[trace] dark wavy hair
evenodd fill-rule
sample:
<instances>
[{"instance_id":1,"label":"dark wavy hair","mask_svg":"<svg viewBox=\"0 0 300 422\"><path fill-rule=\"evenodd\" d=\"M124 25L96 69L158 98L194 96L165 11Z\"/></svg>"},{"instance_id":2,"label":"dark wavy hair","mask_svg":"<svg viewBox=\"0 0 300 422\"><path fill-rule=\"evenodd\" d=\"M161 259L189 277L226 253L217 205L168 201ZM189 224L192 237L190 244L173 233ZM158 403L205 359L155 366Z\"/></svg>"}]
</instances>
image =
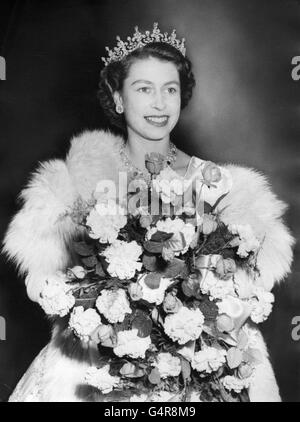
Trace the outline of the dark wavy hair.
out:
<instances>
[{"instance_id":1,"label":"dark wavy hair","mask_svg":"<svg viewBox=\"0 0 300 422\"><path fill-rule=\"evenodd\" d=\"M126 132L126 123L123 115L116 113L115 104L113 97L114 92L122 90L124 81L128 74L131 65L134 61L151 57L174 63L178 70L179 74L181 89L181 110L187 105L192 95L192 92L195 85L195 79L192 70L192 65L189 59L185 57L174 47L166 43L154 42L135 50L120 61L112 62L108 65L104 67L100 74L99 88L97 92L97 97L105 113L108 117L111 124Z\"/></svg>"}]
</instances>

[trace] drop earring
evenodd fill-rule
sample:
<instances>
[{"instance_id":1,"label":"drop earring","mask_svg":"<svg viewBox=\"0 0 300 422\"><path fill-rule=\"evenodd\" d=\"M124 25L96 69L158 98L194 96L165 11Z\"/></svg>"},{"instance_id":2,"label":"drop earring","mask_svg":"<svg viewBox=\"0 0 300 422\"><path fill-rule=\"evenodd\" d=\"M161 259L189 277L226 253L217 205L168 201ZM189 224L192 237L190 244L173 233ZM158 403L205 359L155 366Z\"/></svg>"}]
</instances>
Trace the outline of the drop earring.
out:
<instances>
[{"instance_id":1,"label":"drop earring","mask_svg":"<svg viewBox=\"0 0 300 422\"><path fill-rule=\"evenodd\" d=\"M116 107L116 111L118 114L122 114L124 110L123 111L123 106L121 104L117 104Z\"/></svg>"}]
</instances>

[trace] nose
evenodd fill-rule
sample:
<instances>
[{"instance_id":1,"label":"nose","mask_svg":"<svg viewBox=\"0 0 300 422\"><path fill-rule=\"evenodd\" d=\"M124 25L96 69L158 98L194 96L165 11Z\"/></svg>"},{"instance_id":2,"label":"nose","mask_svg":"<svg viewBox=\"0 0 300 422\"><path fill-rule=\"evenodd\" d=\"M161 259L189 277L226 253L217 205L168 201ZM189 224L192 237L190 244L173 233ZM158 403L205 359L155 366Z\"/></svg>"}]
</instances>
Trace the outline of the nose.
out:
<instances>
[{"instance_id":1,"label":"nose","mask_svg":"<svg viewBox=\"0 0 300 422\"><path fill-rule=\"evenodd\" d=\"M163 110L165 107L165 99L162 93L158 90L158 91L154 93L154 96L152 105L155 109L159 110Z\"/></svg>"}]
</instances>

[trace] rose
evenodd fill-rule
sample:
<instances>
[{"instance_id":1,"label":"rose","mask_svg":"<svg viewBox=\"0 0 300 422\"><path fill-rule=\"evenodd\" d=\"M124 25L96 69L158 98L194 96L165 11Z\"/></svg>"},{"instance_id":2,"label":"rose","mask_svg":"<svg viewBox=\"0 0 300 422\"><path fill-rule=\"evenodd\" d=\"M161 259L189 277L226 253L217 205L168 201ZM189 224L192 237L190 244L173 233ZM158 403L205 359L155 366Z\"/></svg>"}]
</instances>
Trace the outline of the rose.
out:
<instances>
[{"instance_id":1,"label":"rose","mask_svg":"<svg viewBox=\"0 0 300 422\"><path fill-rule=\"evenodd\" d=\"M171 248L163 247L162 252L162 258L166 261L172 261L174 259L175 255L175 253Z\"/></svg>"},{"instance_id":2,"label":"rose","mask_svg":"<svg viewBox=\"0 0 300 422\"><path fill-rule=\"evenodd\" d=\"M97 343L101 343L102 346L109 347L114 347L116 343L116 336L113 328L112 325L108 324L102 324L96 329L91 337L93 341Z\"/></svg>"},{"instance_id":3,"label":"rose","mask_svg":"<svg viewBox=\"0 0 300 422\"><path fill-rule=\"evenodd\" d=\"M131 283L128 288L128 292L130 296L133 301L137 301L141 299L143 296L143 291L142 286L135 282L136 283Z\"/></svg>"},{"instance_id":4,"label":"rose","mask_svg":"<svg viewBox=\"0 0 300 422\"><path fill-rule=\"evenodd\" d=\"M188 297L195 296L199 293L200 286L199 285L199 279L197 275L198 274L191 274L188 278L188 279L183 281L181 286L184 294Z\"/></svg>"},{"instance_id":5,"label":"rose","mask_svg":"<svg viewBox=\"0 0 300 422\"><path fill-rule=\"evenodd\" d=\"M75 266L72 268L68 269L67 274L67 276L73 279L74 277L78 279L83 279L86 275L86 270L81 266Z\"/></svg>"},{"instance_id":6,"label":"rose","mask_svg":"<svg viewBox=\"0 0 300 422\"><path fill-rule=\"evenodd\" d=\"M208 235L215 231L217 229L218 225L216 221L214 216L210 214L204 214L203 216L202 227L202 231L204 235Z\"/></svg>"},{"instance_id":7,"label":"rose","mask_svg":"<svg viewBox=\"0 0 300 422\"><path fill-rule=\"evenodd\" d=\"M155 152L151 152L150 154L146 154L145 157L145 166L149 172L150 173L157 176L164 167L164 161L165 159L163 155L159 153Z\"/></svg>"},{"instance_id":8,"label":"rose","mask_svg":"<svg viewBox=\"0 0 300 422\"><path fill-rule=\"evenodd\" d=\"M220 181L222 176L221 177L221 172L219 167L214 163L209 161L207 161L204 166L202 172L203 178L206 184L210 185L212 183L216 183Z\"/></svg>"},{"instance_id":9,"label":"rose","mask_svg":"<svg viewBox=\"0 0 300 422\"><path fill-rule=\"evenodd\" d=\"M248 363L242 363L238 368L238 375L241 379L245 379L250 377L252 375L253 371L253 367Z\"/></svg>"},{"instance_id":10,"label":"rose","mask_svg":"<svg viewBox=\"0 0 300 422\"><path fill-rule=\"evenodd\" d=\"M236 265L234 260L230 258L224 259L220 257L217 262L215 271L220 278L224 280L229 280L233 275L236 271Z\"/></svg>"},{"instance_id":11,"label":"rose","mask_svg":"<svg viewBox=\"0 0 300 422\"><path fill-rule=\"evenodd\" d=\"M141 227L146 228L150 226L152 222L152 216L150 215L141 215L140 220L139 218L139 222L141 226Z\"/></svg>"},{"instance_id":12,"label":"rose","mask_svg":"<svg viewBox=\"0 0 300 422\"><path fill-rule=\"evenodd\" d=\"M163 304L163 308L166 313L174 313L178 312L178 311L182 305L181 301L172 293L168 293L165 298Z\"/></svg>"},{"instance_id":13,"label":"rose","mask_svg":"<svg viewBox=\"0 0 300 422\"><path fill-rule=\"evenodd\" d=\"M234 328L234 322L232 318L225 314L222 314L218 316L216 322L217 329L221 332L231 332Z\"/></svg>"}]
</instances>

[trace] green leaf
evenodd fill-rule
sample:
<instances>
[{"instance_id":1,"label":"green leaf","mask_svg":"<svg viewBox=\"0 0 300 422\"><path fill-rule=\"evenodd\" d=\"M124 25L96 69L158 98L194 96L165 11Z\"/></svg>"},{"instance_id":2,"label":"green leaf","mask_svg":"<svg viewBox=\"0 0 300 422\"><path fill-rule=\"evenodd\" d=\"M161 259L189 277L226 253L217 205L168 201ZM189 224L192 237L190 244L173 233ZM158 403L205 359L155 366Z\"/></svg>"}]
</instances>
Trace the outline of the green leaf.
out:
<instances>
[{"instance_id":1,"label":"green leaf","mask_svg":"<svg viewBox=\"0 0 300 422\"><path fill-rule=\"evenodd\" d=\"M154 253L162 253L162 250L164 246L164 243L155 242L150 240L151 241L147 241L143 243L144 248L147 252Z\"/></svg>"},{"instance_id":2,"label":"green leaf","mask_svg":"<svg viewBox=\"0 0 300 422\"><path fill-rule=\"evenodd\" d=\"M98 261L96 257L94 256L87 256L89 257L85 257L81 259L82 262L86 267L91 268L95 266L96 264L97 266Z\"/></svg>"},{"instance_id":3,"label":"green leaf","mask_svg":"<svg viewBox=\"0 0 300 422\"><path fill-rule=\"evenodd\" d=\"M224 194L219 197L213 206L211 212L215 212L214 211L222 200L223 199L228 195L228 192Z\"/></svg>"},{"instance_id":4,"label":"green leaf","mask_svg":"<svg viewBox=\"0 0 300 422\"><path fill-rule=\"evenodd\" d=\"M94 307L96 302L96 298L80 298L75 300L75 306L83 306L83 307L85 310Z\"/></svg>"},{"instance_id":5,"label":"green leaf","mask_svg":"<svg viewBox=\"0 0 300 422\"><path fill-rule=\"evenodd\" d=\"M145 284L151 289L156 289L160 287L161 274L156 272L151 272L147 274L144 280Z\"/></svg>"},{"instance_id":6,"label":"green leaf","mask_svg":"<svg viewBox=\"0 0 300 422\"><path fill-rule=\"evenodd\" d=\"M191 366L189 362L185 359L184 358L180 358L181 362L181 372L184 382L184 383L189 382L191 378L190 379L191 373Z\"/></svg>"},{"instance_id":7,"label":"green leaf","mask_svg":"<svg viewBox=\"0 0 300 422\"><path fill-rule=\"evenodd\" d=\"M218 306L214 302L207 299L208 300L198 301L197 302L198 308L200 309L203 314L206 321L215 321L218 314Z\"/></svg>"},{"instance_id":8,"label":"green leaf","mask_svg":"<svg viewBox=\"0 0 300 422\"><path fill-rule=\"evenodd\" d=\"M159 230L153 234L151 238L151 241L156 242L164 242L168 240L173 237L173 233L167 233Z\"/></svg>"},{"instance_id":9,"label":"green leaf","mask_svg":"<svg viewBox=\"0 0 300 422\"><path fill-rule=\"evenodd\" d=\"M168 263L166 267L161 273L163 277L170 278L174 278L180 275L180 276L185 277L183 276L187 275L188 270L185 262L184 261L177 258L174 258L173 260Z\"/></svg>"},{"instance_id":10,"label":"green leaf","mask_svg":"<svg viewBox=\"0 0 300 422\"><path fill-rule=\"evenodd\" d=\"M243 352L239 349L235 347L231 347L227 352L227 360L228 366L232 369L236 368L240 365L243 360Z\"/></svg>"},{"instance_id":11,"label":"green leaf","mask_svg":"<svg viewBox=\"0 0 300 422\"><path fill-rule=\"evenodd\" d=\"M146 270L151 271L155 271L157 268L157 260L156 256L152 255L143 254L143 264Z\"/></svg>"},{"instance_id":12,"label":"green leaf","mask_svg":"<svg viewBox=\"0 0 300 422\"><path fill-rule=\"evenodd\" d=\"M143 312L139 310L137 310L135 314L134 318L132 321L132 329L138 329L138 336L142 338L148 337L150 334L152 330L152 324L153 326L151 319Z\"/></svg>"},{"instance_id":13,"label":"green leaf","mask_svg":"<svg viewBox=\"0 0 300 422\"><path fill-rule=\"evenodd\" d=\"M74 242L74 248L75 252L81 256L89 256L93 255L94 251L92 246L85 243L86 242L80 241L82 242Z\"/></svg>"},{"instance_id":14,"label":"green leaf","mask_svg":"<svg viewBox=\"0 0 300 422\"><path fill-rule=\"evenodd\" d=\"M104 277L105 275L105 273L102 266L100 262L98 261L96 265L95 272L95 274L101 277Z\"/></svg>"}]
</instances>

